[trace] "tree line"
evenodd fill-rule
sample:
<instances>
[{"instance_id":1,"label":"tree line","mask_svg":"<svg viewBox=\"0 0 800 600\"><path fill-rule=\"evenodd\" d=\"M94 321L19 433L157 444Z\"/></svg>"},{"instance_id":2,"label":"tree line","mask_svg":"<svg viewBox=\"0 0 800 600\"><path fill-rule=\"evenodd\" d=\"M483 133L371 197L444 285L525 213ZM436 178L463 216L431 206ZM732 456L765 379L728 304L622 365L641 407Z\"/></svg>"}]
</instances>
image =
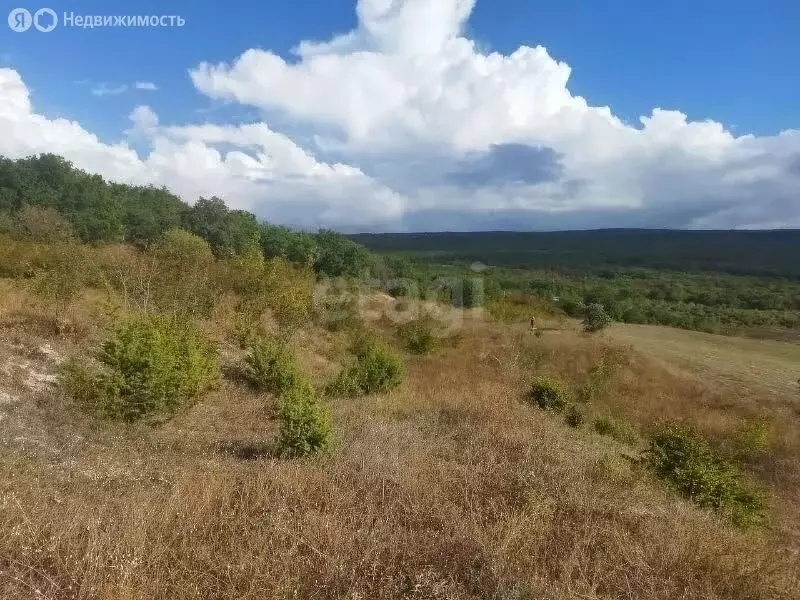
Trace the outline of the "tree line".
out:
<instances>
[{"instance_id":1,"label":"tree line","mask_svg":"<svg viewBox=\"0 0 800 600\"><path fill-rule=\"evenodd\" d=\"M205 239L218 259L241 256L253 248L259 248L266 258L282 257L295 264L306 266L325 276L358 276L374 267L374 257L366 248L332 231L304 232L260 221L249 211L229 209L223 200L216 197L200 198L191 206L165 188L112 183L76 168L64 158L50 153L16 160L0 158L0 232L45 241L72 238L90 244L127 243L143 248L151 247L166 231L184 229Z\"/></svg>"}]
</instances>

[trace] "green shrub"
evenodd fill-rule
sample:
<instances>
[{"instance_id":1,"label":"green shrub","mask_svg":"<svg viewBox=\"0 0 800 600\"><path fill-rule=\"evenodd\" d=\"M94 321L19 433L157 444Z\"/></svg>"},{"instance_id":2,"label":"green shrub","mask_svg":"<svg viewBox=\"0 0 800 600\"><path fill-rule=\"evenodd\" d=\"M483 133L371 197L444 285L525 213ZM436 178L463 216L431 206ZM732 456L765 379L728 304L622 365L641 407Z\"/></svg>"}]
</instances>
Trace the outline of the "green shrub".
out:
<instances>
[{"instance_id":1,"label":"green shrub","mask_svg":"<svg viewBox=\"0 0 800 600\"><path fill-rule=\"evenodd\" d=\"M584 416L582 412L578 407L574 405L570 405L565 415L565 423L569 426L573 428L579 428L583 425L585 420Z\"/></svg>"},{"instance_id":2,"label":"green shrub","mask_svg":"<svg viewBox=\"0 0 800 600\"><path fill-rule=\"evenodd\" d=\"M611 322L611 318L606 311L603 305L597 303L587 304L584 310L584 318L582 322L585 332L597 332L607 327Z\"/></svg>"},{"instance_id":3,"label":"green shrub","mask_svg":"<svg viewBox=\"0 0 800 600\"><path fill-rule=\"evenodd\" d=\"M365 393L362 389L357 366L340 371L336 377L328 384L325 390L326 395L334 397L353 397L362 395Z\"/></svg>"},{"instance_id":4,"label":"green shrub","mask_svg":"<svg viewBox=\"0 0 800 600\"><path fill-rule=\"evenodd\" d=\"M533 381L527 397L528 401L535 404L540 408L546 410L552 410L556 412L561 412L566 408L572 398L569 390L565 384L560 380L552 377L544 376L537 376Z\"/></svg>"},{"instance_id":5,"label":"green shrub","mask_svg":"<svg viewBox=\"0 0 800 600\"><path fill-rule=\"evenodd\" d=\"M761 419L746 420L738 427L734 444L734 455L738 460L747 461L754 460L765 455L770 451L772 443L772 431L769 422Z\"/></svg>"},{"instance_id":6,"label":"green shrub","mask_svg":"<svg viewBox=\"0 0 800 600\"><path fill-rule=\"evenodd\" d=\"M634 426L629 422L623 419L607 415L595 420L593 425L596 432L601 435L609 437L617 441L631 446L636 445L639 438L638 434Z\"/></svg>"},{"instance_id":7,"label":"green shrub","mask_svg":"<svg viewBox=\"0 0 800 600\"><path fill-rule=\"evenodd\" d=\"M86 407L94 407L98 402L100 389L98 389L96 375L76 358L72 358L61 365L60 372L60 383L66 394Z\"/></svg>"},{"instance_id":8,"label":"green shrub","mask_svg":"<svg viewBox=\"0 0 800 600\"><path fill-rule=\"evenodd\" d=\"M258 387L276 395L281 395L286 391L302 384L305 380L304 376L298 366L295 358L291 351L285 344L275 340L261 337L254 337L248 342L249 352L245 359L246 367L246 375L251 382Z\"/></svg>"},{"instance_id":9,"label":"green shrub","mask_svg":"<svg viewBox=\"0 0 800 600\"><path fill-rule=\"evenodd\" d=\"M435 323L433 319L427 315L418 319L415 319L401 326L398 332L406 347L411 353L422 355L428 355L434 352L437 348L439 344L439 339L435 332Z\"/></svg>"},{"instance_id":10,"label":"green shrub","mask_svg":"<svg viewBox=\"0 0 800 600\"><path fill-rule=\"evenodd\" d=\"M102 372L91 375L74 363L66 368L63 380L68 391L81 401L90 400L95 410L104 416L131 422L145 417L170 415L187 406L203 392L215 384L219 376L219 370L214 349L195 328L166 319L149 316L133 319L119 327L103 345L100 359L105 368ZM94 391L87 389L90 379L94 385Z\"/></svg>"},{"instance_id":11,"label":"green shrub","mask_svg":"<svg viewBox=\"0 0 800 600\"><path fill-rule=\"evenodd\" d=\"M402 383L403 373L403 365L401 359L383 344L375 342L363 342L357 349L357 359L356 364L342 371L328 386L327 393L334 396L354 396L388 392Z\"/></svg>"},{"instance_id":12,"label":"green shrub","mask_svg":"<svg viewBox=\"0 0 800 600\"><path fill-rule=\"evenodd\" d=\"M332 332L347 331L360 331L363 327L364 321L360 313L357 301L346 292L335 289L331 292L338 292L331 297L324 298L319 302L317 320L327 329Z\"/></svg>"},{"instance_id":13,"label":"green shrub","mask_svg":"<svg viewBox=\"0 0 800 600\"><path fill-rule=\"evenodd\" d=\"M764 501L757 492L750 488L740 471L714 450L706 439L692 428L670 423L655 433L645 454L646 463L658 477L667 481L680 493L702 507L714 510L726 515L736 524L742 527L761 525L766 521Z\"/></svg>"},{"instance_id":14,"label":"green shrub","mask_svg":"<svg viewBox=\"0 0 800 600\"><path fill-rule=\"evenodd\" d=\"M205 239L182 229L171 229L162 234L147 252L152 266L147 276L152 279L152 285L148 287L148 295L152 294L152 300L160 312L185 318L189 316L207 316L213 308L217 292L212 276L214 271L215 259L209 244Z\"/></svg>"},{"instance_id":15,"label":"green shrub","mask_svg":"<svg viewBox=\"0 0 800 600\"><path fill-rule=\"evenodd\" d=\"M297 385L284 391L280 398L279 405L280 431L279 436L279 450L282 455L289 457L301 457L325 452L329 446L331 426L329 413L320 403L311 385Z\"/></svg>"}]
</instances>

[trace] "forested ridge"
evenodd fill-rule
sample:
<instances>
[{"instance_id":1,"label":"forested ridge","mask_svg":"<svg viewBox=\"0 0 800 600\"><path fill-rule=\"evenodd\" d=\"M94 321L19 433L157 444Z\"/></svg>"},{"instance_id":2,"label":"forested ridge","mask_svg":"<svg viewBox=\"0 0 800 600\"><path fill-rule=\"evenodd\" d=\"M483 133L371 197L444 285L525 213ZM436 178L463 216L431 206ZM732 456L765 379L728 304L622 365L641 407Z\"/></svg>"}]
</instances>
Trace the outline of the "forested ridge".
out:
<instances>
[{"instance_id":1,"label":"forested ridge","mask_svg":"<svg viewBox=\"0 0 800 600\"><path fill-rule=\"evenodd\" d=\"M127 243L146 248L171 229L185 229L205 239L218 259L240 255L253 247L259 247L267 258L282 257L296 264L312 267L319 273L332 276L359 275L370 266L371 256L363 247L332 231L304 232L261 222L251 212L229 209L223 200L216 197L200 198L191 206L165 188L129 185L106 182L102 177L81 171L59 156L47 154L18 160L0 158L0 231L46 241L61 237L75 237L86 243Z\"/></svg>"},{"instance_id":2,"label":"forested ridge","mask_svg":"<svg viewBox=\"0 0 800 600\"><path fill-rule=\"evenodd\" d=\"M364 234L351 235L351 239L377 252L401 253L423 260L436 262L479 261L498 266L533 269L558 268L593 270L620 268L652 268L685 271L707 271L800 278L800 230L713 230L703 231L656 229L604 229L600 230L539 232L459 232Z\"/></svg>"}]
</instances>

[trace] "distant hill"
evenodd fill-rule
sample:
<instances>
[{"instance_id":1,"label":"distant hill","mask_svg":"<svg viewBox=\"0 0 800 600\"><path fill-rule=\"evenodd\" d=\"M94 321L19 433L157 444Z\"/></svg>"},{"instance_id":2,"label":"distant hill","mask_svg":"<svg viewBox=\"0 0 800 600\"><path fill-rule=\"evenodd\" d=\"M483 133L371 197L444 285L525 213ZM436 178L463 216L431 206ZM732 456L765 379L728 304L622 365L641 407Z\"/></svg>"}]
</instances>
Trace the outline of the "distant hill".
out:
<instances>
[{"instance_id":1,"label":"distant hill","mask_svg":"<svg viewBox=\"0 0 800 600\"><path fill-rule=\"evenodd\" d=\"M596 269L619 267L643 267L663 269L717 271L733 273L800 277L800 230L738 231L697 231L649 229L606 229L602 230L550 232L467 232L356 234L347 237L377 252L397 253L438 262L481 261L491 265L526 268L557 268Z\"/></svg>"}]
</instances>

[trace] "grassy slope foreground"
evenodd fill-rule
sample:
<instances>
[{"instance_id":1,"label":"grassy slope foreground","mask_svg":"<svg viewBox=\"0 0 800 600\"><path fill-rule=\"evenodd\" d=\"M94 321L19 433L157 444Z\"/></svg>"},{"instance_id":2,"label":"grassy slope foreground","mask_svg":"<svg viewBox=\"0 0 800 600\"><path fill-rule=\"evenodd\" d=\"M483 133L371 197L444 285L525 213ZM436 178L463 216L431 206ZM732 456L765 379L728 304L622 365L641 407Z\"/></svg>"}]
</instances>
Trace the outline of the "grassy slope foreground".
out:
<instances>
[{"instance_id":1,"label":"grassy slope foreground","mask_svg":"<svg viewBox=\"0 0 800 600\"><path fill-rule=\"evenodd\" d=\"M787 599L798 597L800 457L797 435L800 416L794 389L755 385L763 373L742 368L737 378L705 377L666 356L653 335L614 326L607 335L588 336L562 321L538 338L523 324L504 324L470 314L459 336L430 357L406 356L406 378L398 389L383 395L325 400L332 413L335 440L328 457L289 460L273 456L275 400L231 376L194 406L161 426L123 425L90 417L62 395L55 383L57 364L67 356L87 356L102 335L102 303L87 294L73 302L72 313L84 326L54 337L45 318L17 285L0 281L0 444L0 597L22 599L340 598L349 600L506 598ZM770 421L774 443L767 458L755 459L748 472L770 490L773 528L746 532L674 495L633 464L642 442L620 443L520 402L531 376L542 373L559 377L574 389L591 390L586 419L609 412L629 420L640 434L660 419L679 417L690 420L723 445L742 419L758 416ZM308 324L294 332L291 343L318 384L329 379L344 359L345 335ZM219 335L217 340L230 375L241 360L238 348ZM753 364L771 364L770 352L748 345ZM211 318L203 327L218 334L221 324ZM394 340L387 326L377 332Z\"/></svg>"}]
</instances>

